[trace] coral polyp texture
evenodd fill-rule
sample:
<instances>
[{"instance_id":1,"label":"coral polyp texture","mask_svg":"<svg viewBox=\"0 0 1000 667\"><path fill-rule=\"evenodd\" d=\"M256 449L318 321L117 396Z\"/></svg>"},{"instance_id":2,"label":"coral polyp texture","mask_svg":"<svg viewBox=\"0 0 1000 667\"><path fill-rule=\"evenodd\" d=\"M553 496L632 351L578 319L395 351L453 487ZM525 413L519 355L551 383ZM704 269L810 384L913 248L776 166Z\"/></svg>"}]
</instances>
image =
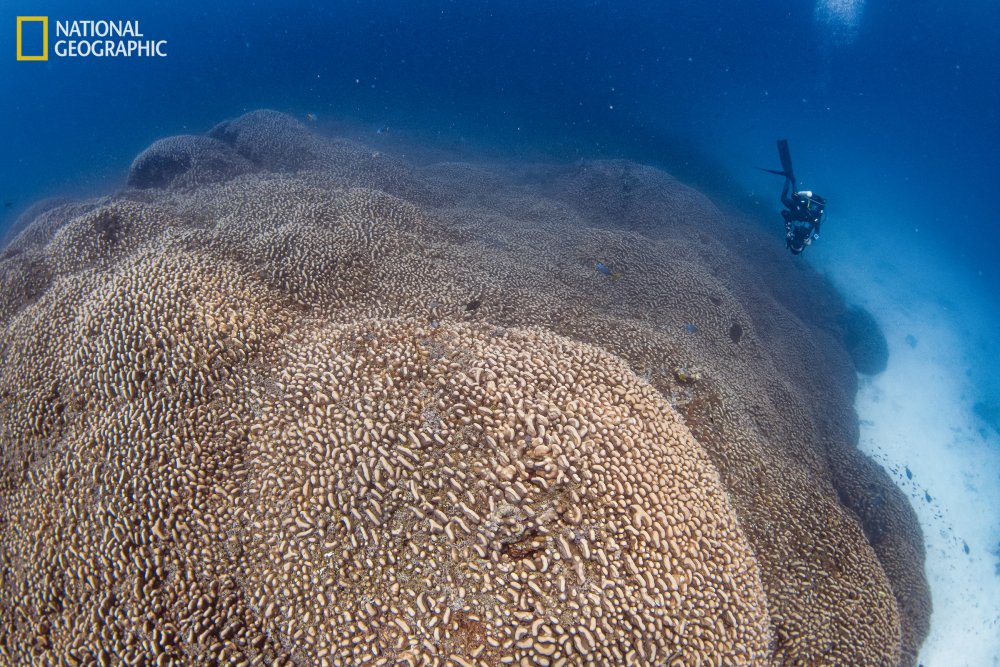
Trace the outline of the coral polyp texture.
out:
<instances>
[{"instance_id":1,"label":"coral polyp texture","mask_svg":"<svg viewBox=\"0 0 1000 667\"><path fill-rule=\"evenodd\" d=\"M206 183L228 180L252 169L250 162L235 152L229 145L212 138L184 135L158 140L136 158L131 166L127 180L129 186L140 188L191 187Z\"/></svg>"},{"instance_id":2,"label":"coral polyp texture","mask_svg":"<svg viewBox=\"0 0 1000 667\"><path fill-rule=\"evenodd\" d=\"M262 397L261 419L251 424L247 492L236 504L247 513L253 604L314 663L348 645L355 662L383 658L415 664L436 658L457 664L530 662L541 664L598 657L615 663L664 661L683 652L721 663L726 655L745 665L764 655L770 636L764 598L755 562L710 462L664 399L610 354L547 332L518 332L492 338L484 326L418 327L392 322L316 328L290 348L272 395Z\"/></svg>"},{"instance_id":3,"label":"coral polyp texture","mask_svg":"<svg viewBox=\"0 0 1000 667\"><path fill-rule=\"evenodd\" d=\"M286 115L265 109L219 125L206 136L158 141L135 160L128 190L85 203L53 200L28 211L0 258L0 417L0 664L539 665L913 664L930 614L920 531L910 507L882 470L859 454L852 404L857 380L843 321L854 313L821 277L792 265L775 241L753 225L721 214L704 196L654 169L621 160L501 170L457 163L416 168L346 140L320 138Z\"/></svg>"}]
</instances>

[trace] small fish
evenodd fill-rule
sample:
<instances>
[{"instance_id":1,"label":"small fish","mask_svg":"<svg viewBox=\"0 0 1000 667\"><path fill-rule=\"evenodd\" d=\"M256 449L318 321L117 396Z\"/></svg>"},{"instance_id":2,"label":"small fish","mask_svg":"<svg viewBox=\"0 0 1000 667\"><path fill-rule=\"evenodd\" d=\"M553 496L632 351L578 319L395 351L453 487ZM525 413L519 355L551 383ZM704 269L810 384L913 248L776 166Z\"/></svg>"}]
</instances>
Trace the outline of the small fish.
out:
<instances>
[{"instance_id":1,"label":"small fish","mask_svg":"<svg viewBox=\"0 0 1000 667\"><path fill-rule=\"evenodd\" d=\"M928 491L925 490L925 498L926 502L930 503L932 499Z\"/></svg>"},{"instance_id":2,"label":"small fish","mask_svg":"<svg viewBox=\"0 0 1000 667\"><path fill-rule=\"evenodd\" d=\"M602 264L597 263L596 267L598 271L605 275L609 276L613 279L619 277L622 273L613 273L609 268Z\"/></svg>"},{"instance_id":3,"label":"small fish","mask_svg":"<svg viewBox=\"0 0 1000 667\"><path fill-rule=\"evenodd\" d=\"M685 324L685 328L691 333L695 333L699 330L698 329L695 325L689 324Z\"/></svg>"},{"instance_id":4,"label":"small fish","mask_svg":"<svg viewBox=\"0 0 1000 667\"><path fill-rule=\"evenodd\" d=\"M480 307L481 303L478 299L475 299L469 302L465 308L465 311L469 312L470 311L474 311Z\"/></svg>"},{"instance_id":5,"label":"small fish","mask_svg":"<svg viewBox=\"0 0 1000 667\"><path fill-rule=\"evenodd\" d=\"M912 473L908 467L905 467L905 469L906 475L908 479L912 480Z\"/></svg>"},{"instance_id":6,"label":"small fish","mask_svg":"<svg viewBox=\"0 0 1000 667\"><path fill-rule=\"evenodd\" d=\"M971 552L970 551L969 547L965 541L963 539L963 544L964 550L967 555Z\"/></svg>"},{"instance_id":7,"label":"small fish","mask_svg":"<svg viewBox=\"0 0 1000 667\"><path fill-rule=\"evenodd\" d=\"M433 320L433 318L430 322L433 327L435 328L439 328L440 326L439 322L437 320Z\"/></svg>"},{"instance_id":8,"label":"small fish","mask_svg":"<svg viewBox=\"0 0 1000 667\"><path fill-rule=\"evenodd\" d=\"M435 301L433 301L429 303L428 306L430 309L437 308L439 305L439 303Z\"/></svg>"},{"instance_id":9,"label":"small fish","mask_svg":"<svg viewBox=\"0 0 1000 667\"><path fill-rule=\"evenodd\" d=\"M532 442L532 438L530 434L525 434L524 441L527 446L530 446Z\"/></svg>"},{"instance_id":10,"label":"small fish","mask_svg":"<svg viewBox=\"0 0 1000 667\"><path fill-rule=\"evenodd\" d=\"M11 207L13 204L13 202L9 201L5 201L4 203L4 207L7 208Z\"/></svg>"},{"instance_id":11,"label":"small fish","mask_svg":"<svg viewBox=\"0 0 1000 667\"><path fill-rule=\"evenodd\" d=\"M386 134L390 131L388 127L379 127L376 131L377 134Z\"/></svg>"},{"instance_id":12,"label":"small fish","mask_svg":"<svg viewBox=\"0 0 1000 667\"><path fill-rule=\"evenodd\" d=\"M311 113L307 113L307 116L310 121L314 122L318 120L317 116L316 115Z\"/></svg>"}]
</instances>

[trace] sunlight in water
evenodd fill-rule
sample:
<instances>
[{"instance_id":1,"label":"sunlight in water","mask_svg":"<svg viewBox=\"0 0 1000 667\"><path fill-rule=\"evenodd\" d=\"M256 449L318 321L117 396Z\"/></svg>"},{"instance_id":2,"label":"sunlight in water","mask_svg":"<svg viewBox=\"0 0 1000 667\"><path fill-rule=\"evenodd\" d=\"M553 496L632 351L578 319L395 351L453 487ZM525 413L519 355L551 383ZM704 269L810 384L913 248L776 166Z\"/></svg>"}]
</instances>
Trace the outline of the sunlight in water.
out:
<instances>
[{"instance_id":1,"label":"sunlight in water","mask_svg":"<svg viewBox=\"0 0 1000 667\"><path fill-rule=\"evenodd\" d=\"M847 44L854 42L857 37L858 30L864 6L864 0L818 0L815 11L815 18L817 22L826 26L830 31L829 37L836 43Z\"/></svg>"}]
</instances>

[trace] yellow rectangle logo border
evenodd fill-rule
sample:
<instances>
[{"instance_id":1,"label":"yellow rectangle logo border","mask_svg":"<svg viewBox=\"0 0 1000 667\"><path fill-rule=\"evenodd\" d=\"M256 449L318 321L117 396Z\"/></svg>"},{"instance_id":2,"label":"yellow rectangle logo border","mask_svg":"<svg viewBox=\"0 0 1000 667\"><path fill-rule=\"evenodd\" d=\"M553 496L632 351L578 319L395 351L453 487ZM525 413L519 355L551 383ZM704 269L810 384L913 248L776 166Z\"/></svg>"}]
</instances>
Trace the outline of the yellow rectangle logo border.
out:
<instances>
[{"instance_id":1,"label":"yellow rectangle logo border","mask_svg":"<svg viewBox=\"0 0 1000 667\"><path fill-rule=\"evenodd\" d=\"M17 19L17 61L44 61L48 60L47 38L48 38L48 18L43 16L19 16ZM22 55L22 22L29 21L35 22L40 21L43 23L43 54L39 56L26 56Z\"/></svg>"}]
</instances>

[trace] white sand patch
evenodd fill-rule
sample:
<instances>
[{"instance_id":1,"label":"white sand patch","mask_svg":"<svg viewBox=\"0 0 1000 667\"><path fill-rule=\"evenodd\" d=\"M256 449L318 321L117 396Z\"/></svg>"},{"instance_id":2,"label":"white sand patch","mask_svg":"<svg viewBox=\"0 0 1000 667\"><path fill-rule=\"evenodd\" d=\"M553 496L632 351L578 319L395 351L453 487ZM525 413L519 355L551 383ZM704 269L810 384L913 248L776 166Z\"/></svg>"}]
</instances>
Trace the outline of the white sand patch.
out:
<instances>
[{"instance_id":1,"label":"white sand patch","mask_svg":"<svg viewBox=\"0 0 1000 667\"><path fill-rule=\"evenodd\" d=\"M986 321L985 304L974 302L976 290L960 283L966 279L926 247L883 246L879 240L860 228L855 236L842 229L835 247L826 248L809 258L828 274L849 301L865 306L877 318L889 342L890 359L887 371L871 379L863 378L855 406L861 423L860 449L881 463L910 498L923 528L927 554L926 569L934 604L930 634L919 656L924 667L1000 666L1000 558L1000 438L974 415L972 408L978 394L965 372L975 364L997 364L996 359L977 359L969 342L969 330L998 324Z\"/></svg>"}]
</instances>

